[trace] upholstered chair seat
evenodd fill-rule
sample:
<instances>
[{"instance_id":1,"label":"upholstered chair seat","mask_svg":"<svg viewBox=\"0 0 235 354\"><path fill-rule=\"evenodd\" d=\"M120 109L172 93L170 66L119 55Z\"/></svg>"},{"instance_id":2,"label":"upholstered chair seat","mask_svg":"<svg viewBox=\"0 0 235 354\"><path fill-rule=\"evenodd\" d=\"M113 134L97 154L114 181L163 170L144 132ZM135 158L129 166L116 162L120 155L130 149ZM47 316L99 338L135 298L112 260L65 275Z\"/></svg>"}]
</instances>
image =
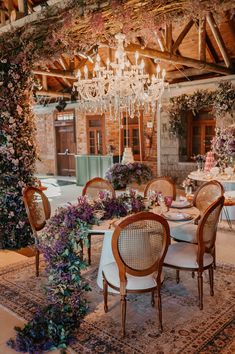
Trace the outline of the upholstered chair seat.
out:
<instances>
[{"instance_id":1,"label":"upholstered chair seat","mask_svg":"<svg viewBox=\"0 0 235 354\"><path fill-rule=\"evenodd\" d=\"M185 224L184 226L175 228L171 231L171 236L177 241L182 241L192 243L197 243L197 234L196 236L197 230L197 225L193 224L189 223L191 224Z\"/></svg>"},{"instance_id":2,"label":"upholstered chair seat","mask_svg":"<svg viewBox=\"0 0 235 354\"><path fill-rule=\"evenodd\" d=\"M156 279L156 273L153 273L149 275L140 277L139 276L137 277L127 273L126 276L127 277L126 290L130 291L133 290L143 290L147 289L156 288L157 284ZM103 269L103 273L108 283L119 289L120 289L120 284L119 271L116 263L114 261L113 263L107 264Z\"/></svg>"},{"instance_id":3,"label":"upholstered chair seat","mask_svg":"<svg viewBox=\"0 0 235 354\"><path fill-rule=\"evenodd\" d=\"M169 246L168 251L165 258L164 263L170 266L176 266L174 267L184 268L195 269L199 267L197 260L198 246L198 245L182 242L180 243L176 243ZM213 258L210 254L206 253L204 253L203 258L203 265L206 267L213 263Z\"/></svg>"}]
</instances>

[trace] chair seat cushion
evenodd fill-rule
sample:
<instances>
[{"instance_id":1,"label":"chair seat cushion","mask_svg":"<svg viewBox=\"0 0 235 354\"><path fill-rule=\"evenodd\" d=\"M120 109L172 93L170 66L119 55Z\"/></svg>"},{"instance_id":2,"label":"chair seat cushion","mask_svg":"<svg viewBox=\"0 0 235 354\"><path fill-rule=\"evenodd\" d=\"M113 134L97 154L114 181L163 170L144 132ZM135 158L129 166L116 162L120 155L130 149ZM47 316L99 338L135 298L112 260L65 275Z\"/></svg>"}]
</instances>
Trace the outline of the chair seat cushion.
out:
<instances>
[{"instance_id":1,"label":"chair seat cushion","mask_svg":"<svg viewBox=\"0 0 235 354\"><path fill-rule=\"evenodd\" d=\"M164 265L177 266L175 267L184 268L191 268L198 269L197 256L198 245L183 242L177 243L176 243L169 246L166 256L164 260ZM213 258L211 254L205 253L203 263L204 267L205 267L213 263Z\"/></svg>"},{"instance_id":2,"label":"chair seat cushion","mask_svg":"<svg viewBox=\"0 0 235 354\"><path fill-rule=\"evenodd\" d=\"M131 274L126 274L127 278L127 281L126 290L142 290L156 287L157 285L155 278L154 280L154 275L155 273L152 274L147 276L138 277L130 275ZM118 288L120 288L120 284L119 273L117 265L115 262L108 264L104 266L103 271L105 277L108 282L112 285Z\"/></svg>"},{"instance_id":3,"label":"chair seat cushion","mask_svg":"<svg viewBox=\"0 0 235 354\"><path fill-rule=\"evenodd\" d=\"M198 226L190 223L191 224L186 224L183 226L175 228L171 230L171 237L172 237L176 240L188 242L197 244L197 238L196 234Z\"/></svg>"}]
</instances>

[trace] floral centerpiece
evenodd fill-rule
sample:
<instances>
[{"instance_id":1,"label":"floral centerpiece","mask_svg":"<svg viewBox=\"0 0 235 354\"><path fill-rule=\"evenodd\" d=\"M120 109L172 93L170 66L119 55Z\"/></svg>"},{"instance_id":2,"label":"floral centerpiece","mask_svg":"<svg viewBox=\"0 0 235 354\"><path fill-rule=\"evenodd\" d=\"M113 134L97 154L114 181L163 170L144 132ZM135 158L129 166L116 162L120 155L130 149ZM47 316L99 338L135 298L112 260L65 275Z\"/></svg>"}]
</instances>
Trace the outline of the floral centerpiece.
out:
<instances>
[{"instance_id":1,"label":"floral centerpiece","mask_svg":"<svg viewBox=\"0 0 235 354\"><path fill-rule=\"evenodd\" d=\"M126 187L129 183L136 182L139 184L146 182L152 179L152 172L150 168L145 164L137 162L125 164L117 163L112 166L112 167L108 169L105 176L108 181L113 185L114 189L121 189Z\"/></svg>"},{"instance_id":2,"label":"floral centerpiece","mask_svg":"<svg viewBox=\"0 0 235 354\"><path fill-rule=\"evenodd\" d=\"M215 155L217 161L217 165L221 167L225 167L229 165L233 165L233 160L235 157L235 126L230 126L232 127L222 128L216 128L215 136L212 140L211 143L211 147L212 151Z\"/></svg>"},{"instance_id":3,"label":"floral centerpiece","mask_svg":"<svg viewBox=\"0 0 235 354\"><path fill-rule=\"evenodd\" d=\"M192 160L196 161L197 165L198 171L203 171L204 168L204 164L206 160L206 156L201 154L197 154L199 155L195 155L191 157L192 159Z\"/></svg>"}]
</instances>

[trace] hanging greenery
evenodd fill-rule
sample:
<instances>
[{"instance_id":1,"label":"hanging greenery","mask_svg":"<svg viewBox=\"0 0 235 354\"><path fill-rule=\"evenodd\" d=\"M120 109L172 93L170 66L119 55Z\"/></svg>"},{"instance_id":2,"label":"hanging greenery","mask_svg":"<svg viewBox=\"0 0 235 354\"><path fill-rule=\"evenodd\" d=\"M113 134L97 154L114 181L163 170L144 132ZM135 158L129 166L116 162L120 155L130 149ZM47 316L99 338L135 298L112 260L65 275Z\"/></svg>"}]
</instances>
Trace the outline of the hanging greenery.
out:
<instances>
[{"instance_id":1,"label":"hanging greenery","mask_svg":"<svg viewBox=\"0 0 235 354\"><path fill-rule=\"evenodd\" d=\"M180 96L174 97L170 99L170 106L169 113L170 117L169 122L170 128L169 130L172 135L179 137L184 134L184 125L185 117L188 111L192 111L194 115L195 114L204 109L211 109L214 114L215 119L222 119L227 114L233 116L235 108L235 89L231 82L227 81L221 81L218 86L217 91L198 90L191 95L184 94Z\"/></svg>"}]
</instances>

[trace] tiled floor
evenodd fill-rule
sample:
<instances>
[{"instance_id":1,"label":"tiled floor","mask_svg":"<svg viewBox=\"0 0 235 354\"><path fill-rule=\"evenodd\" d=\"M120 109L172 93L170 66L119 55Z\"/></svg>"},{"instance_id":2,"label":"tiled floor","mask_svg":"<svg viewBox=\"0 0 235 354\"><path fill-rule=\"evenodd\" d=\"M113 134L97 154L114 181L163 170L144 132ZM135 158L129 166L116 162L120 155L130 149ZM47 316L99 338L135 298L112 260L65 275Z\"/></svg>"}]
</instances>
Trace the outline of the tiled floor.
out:
<instances>
[{"instance_id":1,"label":"tiled floor","mask_svg":"<svg viewBox=\"0 0 235 354\"><path fill-rule=\"evenodd\" d=\"M64 205L68 202L75 202L78 195L81 195L82 188L73 184L61 186L54 177L49 177L51 178L42 179L43 184L49 188L45 192L50 201L53 213L58 206ZM233 223L233 231L226 231L228 228L226 222L222 222L217 233L217 261L221 263L235 264L235 223ZM14 337L14 326L23 326L24 321L8 310L0 306L0 354L12 354L17 352L6 346L6 342L11 336ZM28 257L11 251L4 251L0 250L0 267L13 264L22 261ZM65 178L65 180L74 182L74 178ZM61 351L52 351L53 354L59 353Z\"/></svg>"}]
</instances>

